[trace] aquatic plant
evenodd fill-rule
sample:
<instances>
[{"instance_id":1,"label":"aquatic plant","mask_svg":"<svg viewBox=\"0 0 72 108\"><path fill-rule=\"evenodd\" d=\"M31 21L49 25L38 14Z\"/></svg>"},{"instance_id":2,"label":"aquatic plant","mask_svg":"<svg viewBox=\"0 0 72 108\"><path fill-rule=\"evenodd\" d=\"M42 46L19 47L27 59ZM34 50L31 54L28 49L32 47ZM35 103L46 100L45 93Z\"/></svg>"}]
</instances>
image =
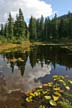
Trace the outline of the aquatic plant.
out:
<instances>
[{"instance_id":1,"label":"aquatic plant","mask_svg":"<svg viewBox=\"0 0 72 108\"><path fill-rule=\"evenodd\" d=\"M65 97L67 96L64 94L65 92L68 93L71 91L72 81L72 80L67 80L66 77L65 77L61 75L55 75L54 74L53 79L52 81L47 83L43 85L38 88L36 88L36 89L29 92L24 100L24 104L27 105L31 106L29 105L34 105L34 107L32 106L32 108L47 108L51 107L49 108L53 107L53 108L57 107L58 108L58 104L59 105L63 106L63 105L62 101L63 102L68 99L64 98ZM68 106L68 103L64 103L65 106L67 104ZM66 107L62 107L64 108ZM67 95L68 97L68 94ZM61 103L58 103L59 102ZM70 105L71 107L71 104Z\"/></svg>"}]
</instances>

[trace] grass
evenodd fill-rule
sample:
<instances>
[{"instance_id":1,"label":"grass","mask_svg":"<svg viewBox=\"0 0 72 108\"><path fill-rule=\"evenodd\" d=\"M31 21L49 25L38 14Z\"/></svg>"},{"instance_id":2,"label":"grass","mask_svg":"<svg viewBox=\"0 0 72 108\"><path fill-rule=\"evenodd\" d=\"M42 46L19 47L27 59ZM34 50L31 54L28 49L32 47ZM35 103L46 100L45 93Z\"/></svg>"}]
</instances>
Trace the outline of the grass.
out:
<instances>
[{"instance_id":1,"label":"grass","mask_svg":"<svg viewBox=\"0 0 72 108\"><path fill-rule=\"evenodd\" d=\"M10 43L5 43L0 45L0 52L3 52L7 50L16 49L21 48L25 50L29 50L31 45L33 45L28 41L26 41L20 44Z\"/></svg>"},{"instance_id":2,"label":"grass","mask_svg":"<svg viewBox=\"0 0 72 108\"><path fill-rule=\"evenodd\" d=\"M12 49L21 48L25 50L30 50L30 46L40 45L44 45L42 46L47 45L54 45L55 46L56 45L64 47L68 49L72 50L72 42L71 44L72 40L68 40L67 42L67 40L63 41L62 39L62 41L52 42L43 42L35 41L37 42L33 41L30 41L25 39L25 40L22 38L16 39L14 36L12 39L8 39L8 41L6 38L2 37L0 37L0 52L1 52Z\"/></svg>"}]
</instances>

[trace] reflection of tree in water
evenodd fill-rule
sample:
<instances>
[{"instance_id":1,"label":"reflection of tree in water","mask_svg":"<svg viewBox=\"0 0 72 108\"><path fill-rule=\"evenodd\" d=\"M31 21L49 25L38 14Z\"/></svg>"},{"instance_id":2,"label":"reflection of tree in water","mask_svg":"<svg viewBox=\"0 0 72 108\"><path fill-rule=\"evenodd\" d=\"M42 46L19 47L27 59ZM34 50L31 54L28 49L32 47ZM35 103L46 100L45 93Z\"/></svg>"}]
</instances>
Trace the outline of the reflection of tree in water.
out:
<instances>
[{"instance_id":1,"label":"reflection of tree in water","mask_svg":"<svg viewBox=\"0 0 72 108\"><path fill-rule=\"evenodd\" d=\"M56 64L60 64L61 65L66 66L67 69L67 67L70 68L72 67L72 52L67 49L56 46L38 46L34 48L30 53L30 62L32 67L36 65L36 63L38 63L40 61L42 68L43 66L43 64L49 64L51 62L53 64L54 68L56 68Z\"/></svg>"},{"instance_id":2,"label":"reflection of tree in water","mask_svg":"<svg viewBox=\"0 0 72 108\"><path fill-rule=\"evenodd\" d=\"M32 67L32 68L36 65L37 61L37 57L38 47L35 47L35 48L31 50L29 54L30 63Z\"/></svg>"},{"instance_id":3,"label":"reflection of tree in water","mask_svg":"<svg viewBox=\"0 0 72 108\"><path fill-rule=\"evenodd\" d=\"M20 71L21 71L21 75L23 76L24 74L26 62L28 57L28 53L26 51L23 55L23 52L21 55L21 53L17 56L22 58L22 60L25 60L21 62L19 61L17 61L17 65Z\"/></svg>"},{"instance_id":4,"label":"reflection of tree in water","mask_svg":"<svg viewBox=\"0 0 72 108\"><path fill-rule=\"evenodd\" d=\"M6 58L8 61L9 64L10 62L10 66L12 70L13 73L14 71L14 66L17 65L20 71L22 76L23 76L25 69L26 62L28 57L28 53L26 52L24 53L20 51L16 51L18 52L12 52L6 53L2 56L6 57ZM12 59L15 58L17 60L15 61L10 61ZM18 59L19 58L23 61L19 61Z\"/></svg>"},{"instance_id":5,"label":"reflection of tree in water","mask_svg":"<svg viewBox=\"0 0 72 108\"><path fill-rule=\"evenodd\" d=\"M43 65L45 64L49 65L49 63L52 63L54 68L56 68L56 64L60 64L61 65L66 66L66 68L67 70L67 66L69 68L71 68L72 66L72 52L67 49L58 47L59 46L36 46L35 48L34 46L30 52L19 51L13 52L4 53L6 54L3 55L5 59L5 57L6 57L8 61L9 62L12 69L12 73L14 71L14 67L16 64L21 72L22 77L23 75L25 70L25 66L27 61L28 55L29 57L30 63L32 67L32 68L36 66L36 63L40 63L41 67L45 66ZM14 58L17 60L14 62L10 61L10 59L12 59ZM18 58L20 58L24 61L19 61Z\"/></svg>"}]
</instances>

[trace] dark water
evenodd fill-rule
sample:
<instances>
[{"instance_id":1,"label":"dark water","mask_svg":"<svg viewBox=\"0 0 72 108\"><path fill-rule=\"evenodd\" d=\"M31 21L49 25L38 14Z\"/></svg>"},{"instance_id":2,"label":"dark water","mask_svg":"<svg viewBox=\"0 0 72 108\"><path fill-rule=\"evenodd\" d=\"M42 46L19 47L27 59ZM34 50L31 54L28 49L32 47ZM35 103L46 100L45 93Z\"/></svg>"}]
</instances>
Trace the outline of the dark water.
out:
<instances>
[{"instance_id":1,"label":"dark water","mask_svg":"<svg viewBox=\"0 0 72 108\"><path fill-rule=\"evenodd\" d=\"M60 46L35 46L29 51L25 51L20 49L16 51L9 52L3 53L5 54L0 54L0 93L5 92L9 90L13 90L17 89L22 90L25 92L39 86L40 85L47 82L51 80L53 75L55 74L62 75L68 75L71 80L72 78L72 51L67 50L69 49L58 47ZM15 59L15 61L12 61L12 59Z\"/></svg>"}]
</instances>

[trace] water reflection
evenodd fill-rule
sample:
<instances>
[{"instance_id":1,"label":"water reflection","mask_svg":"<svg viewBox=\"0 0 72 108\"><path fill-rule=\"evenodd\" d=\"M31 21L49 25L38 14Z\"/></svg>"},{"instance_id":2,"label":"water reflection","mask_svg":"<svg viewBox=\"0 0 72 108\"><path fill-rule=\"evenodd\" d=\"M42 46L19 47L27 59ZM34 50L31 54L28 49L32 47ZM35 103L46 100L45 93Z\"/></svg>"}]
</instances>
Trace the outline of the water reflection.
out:
<instances>
[{"instance_id":1,"label":"water reflection","mask_svg":"<svg viewBox=\"0 0 72 108\"><path fill-rule=\"evenodd\" d=\"M8 52L5 53L0 55L0 72L2 71L6 78L7 78L6 81L8 85L9 81L11 81L9 87L10 88L12 84L13 89L14 88L19 87L25 91L29 89L33 89L32 88L37 86L50 80L51 80L52 76L52 75L57 74L61 74L65 75L68 74L72 79L72 52L67 49L56 46L35 46L30 50L32 51L26 51L20 50L16 51ZM12 74L10 73L11 71L12 73Z\"/></svg>"},{"instance_id":2,"label":"water reflection","mask_svg":"<svg viewBox=\"0 0 72 108\"><path fill-rule=\"evenodd\" d=\"M31 67L34 68L38 62L39 64L40 62L42 68L44 64L48 64L47 65L51 63L52 63L52 64L55 70L56 66L56 64L58 64L66 67L66 71L69 67L69 70L72 66L72 52L66 49L54 46L37 46L35 47L29 52L26 51L26 52L19 50L21 51L12 52L8 52L4 54L3 55L4 60L6 58L8 63L10 63L10 67L12 68L12 73L14 70L14 66L16 65L21 72L22 77L23 76L25 69L26 63L28 59L29 56L29 58ZM9 61L14 58L15 58L16 58L16 61ZM20 58L24 61L19 61L18 58Z\"/></svg>"}]
</instances>

